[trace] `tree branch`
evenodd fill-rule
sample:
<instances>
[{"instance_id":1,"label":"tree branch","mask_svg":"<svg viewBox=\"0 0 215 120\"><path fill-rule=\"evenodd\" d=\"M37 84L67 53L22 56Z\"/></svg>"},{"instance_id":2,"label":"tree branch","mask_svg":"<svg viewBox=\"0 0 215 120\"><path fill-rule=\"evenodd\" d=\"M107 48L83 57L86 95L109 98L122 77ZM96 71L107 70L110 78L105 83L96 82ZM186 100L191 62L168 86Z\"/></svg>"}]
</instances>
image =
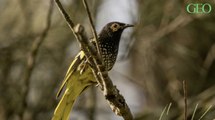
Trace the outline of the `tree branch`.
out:
<instances>
[{"instance_id":1,"label":"tree branch","mask_svg":"<svg viewBox=\"0 0 215 120\"><path fill-rule=\"evenodd\" d=\"M79 24L74 27L74 24L62 6L59 0L55 0L55 2L70 28L78 41L79 42L82 49L86 55L88 61L91 65L92 70L97 81L106 99L109 103L113 111L114 112L118 115L122 116L124 119L125 120L133 120L133 118L129 108L125 101L124 97L120 94L118 89L114 86L109 76L108 77L108 72L106 71L101 59L95 48L88 40L84 33L84 27ZM95 35L96 37L96 33L94 33ZM95 30L94 28L93 32Z\"/></svg>"},{"instance_id":2,"label":"tree branch","mask_svg":"<svg viewBox=\"0 0 215 120\"><path fill-rule=\"evenodd\" d=\"M88 5L86 1L87 0L83 0L83 2L85 9L87 12L89 20L91 25L91 29L93 33L94 39L96 40L96 44L97 50L99 55L101 55L101 54L98 44L98 38L97 33L95 29L95 27L93 23L93 21L90 10L89 9Z\"/></svg>"},{"instance_id":3,"label":"tree branch","mask_svg":"<svg viewBox=\"0 0 215 120\"><path fill-rule=\"evenodd\" d=\"M185 80L183 80L183 85L184 99L184 120L187 120L187 108L188 110L187 105L187 81Z\"/></svg>"},{"instance_id":4,"label":"tree branch","mask_svg":"<svg viewBox=\"0 0 215 120\"><path fill-rule=\"evenodd\" d=\"M152 36L151 35L149 39L146 40L151 40L153 42L160 39L161 38L170 33L181 27L186 25L190 23L194 18L193 18L189 16L184 13L182 13L174 19L171 23L165 26L159 30L155 32Z\"/></svg>"},{"instance_id":5,"label":"tree branch","mask_svg":"<svg viewBox=\"0 0 215 120\"><path fill-rule=\"evenodd\" d=\"M23 110L21 114L20 114L22 119L24 120L24 117L23 119L26 109L27 111L28 106L27 105L27 97L30 87L29 89L30 85L30 78L32 74L32 72L35 66L36 60L37 55L40 47L43 42L48 34L49 28L50 30L51 22L51 17L53 10L53 2L54 4L53 0L50 0L50 4L49 9L47 15L46 21L46 25L42 33L39 37L37 37L35 41L34 41L27 58L27 64L26 71L23 78L24 85L23 89L22 93L23 91L23 100L24 98L23 105Z\"/></svg>"}]
</instances>

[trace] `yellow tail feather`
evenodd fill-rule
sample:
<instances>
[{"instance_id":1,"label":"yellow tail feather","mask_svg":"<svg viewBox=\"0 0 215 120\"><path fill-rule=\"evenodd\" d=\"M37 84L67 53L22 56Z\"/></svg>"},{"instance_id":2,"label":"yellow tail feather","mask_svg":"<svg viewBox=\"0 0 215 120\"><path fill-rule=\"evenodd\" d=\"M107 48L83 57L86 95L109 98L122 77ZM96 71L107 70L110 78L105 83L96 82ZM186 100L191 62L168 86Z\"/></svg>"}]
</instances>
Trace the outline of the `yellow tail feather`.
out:
<instances>
[{"instance_id":1,"label":"yellow tail feather","mask_svg":"<svg viewBox=\"0 0 215 120\"><path fill-rule=\"evenodd\" d=\"M69 119L69 115L73 106L73 105L75 101L78 97L83 91L87 87L92 84L90 83L83 83L78 80L75 81L74 80L72 85L70 85L68 84L64 94L63 95L58 105L55 110L54 115L52 119L53 120L67 120Z\"/></svg>"},{"instance_id":2,"label":"yellow tail feather","mask_svg":"<svg viewBox=\"0 0 215 120\"><path fill-rule=\"evenodd\" d=\"M60 88L60 92L58 92L58 96L60 94L64 85L66 86L65 91L62 97L55 110L52 120L67 120L69 119L69 115L75 101L82 92L89 86L96 82L93 75L91 70L88 64L84 62L83 56L79 54L73 62L70 67L67 73L64 81L61 87ZM74 66L75 64L75 68ZM83 65L84 64L86 65Z\"/></svg>"}]
</instances>

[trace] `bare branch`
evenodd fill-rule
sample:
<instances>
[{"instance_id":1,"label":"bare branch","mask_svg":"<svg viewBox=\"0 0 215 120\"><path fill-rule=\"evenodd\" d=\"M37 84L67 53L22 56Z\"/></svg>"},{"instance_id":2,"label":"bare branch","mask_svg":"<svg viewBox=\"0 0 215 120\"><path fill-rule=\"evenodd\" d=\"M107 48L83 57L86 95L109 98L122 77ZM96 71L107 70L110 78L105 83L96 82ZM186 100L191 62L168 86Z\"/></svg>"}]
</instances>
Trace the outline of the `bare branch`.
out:
<instances>
[{"instance_id":1,"label":"bare branch","mask_svg":"<svg viewBox=\"0 0 215 120\"><path fill-rule=\"evenodd\" d=\"M158 40L168 34L174 31L179 28L188 24L193 20L193 18L183 13L181 14L174 19L171 23L157 31L158 32L154 33L154 35L149 38L149 40L154 41Z\"/></svg>"},{"instance_id":2,"label":"bare branch","mask_svg":"<svg viewBox=\"0 0 215 120\"><path fill-rule=\"evenodd\" d=\"M182 14L180 14L171 22L167 25L163 27L151 35L147 38L144 39L152 42L154 42L167 35L170 33L174 32L175 31L180 28L185 26L192 22L193 20L198 19L204 18L206 15L190 16L183 12L180 13Z\"/></svg>"},{"instance_id":3,"label":"bare branch","mask_svg":"<svg viewBox=\"0 0 215 120\"><path fill-rule=\"evenodd\" d=\"M89 101L88 107L89 105L88 110L89 111L91 112L87 112L87 113L89 120L95 120L96 116L94 115L96 115L97 101L96 96L97 96L95 87L91 87L90 90L90 95L88 96L89 98L88 103Z\"/></svg>"},{"instance_id":4,"label":"bare branch","mask_svg":"<svg viewBox=\"0 0 215 120\"><path fill-rule=\"evenodd\" d=\"M35 66L36 60L37 55L40 47L43 42L48 34L49 28L50 30L51 22L51 17L53 10L53 0L50 0L50 6L47 14L46 25L42 33L39 37L37 37L32 46L27 58L27 63L26 70L25 74L23 78L24 85L23 92L24 101L23 106L23 113L21 113L22 120L23 118L24 120L24 114L28 106L27 105L27 96L29 91L30 83L30 78L32 74L32 72Z\"/></svg>"},{"instance_id":5,"label":"bare branch","mask_svg":"<svg viewBox=\"0 0 215 120\"><path fill-rule=\"evenodd\" d=\"M88 61L91 65L92 70L97 81L100 86L103 93L105 97L109 103L113 111L114 112L118 115L122 116L124 119L125 120L133 120L133 118L129 108L125 101L124 97L120 94L118 89L114 86L111 80L108 75L108 73L102 63L102 61L94 46L91 45L88 40L84 33L84 27L79 24L75 27L74 28L74 24L62 6L59 0L55 0L56 3L58 7L66 21L76 38L80 44L82 49L84 52L88 60Z\"/></svg>"},{"instance_id":6,"label":"bare branch","mask_svg":"<svg viewBox=\"0 0 215 120\"><path fill-rule=\"evenodd\" d=\"M187 103L187 84L186 80L183 81L183 85L184 99L184 120L187 120L187 108L188 110Z\"/></svg>"},{"instance_id":7,"label":"bare branch","mask_svg":"<svg viewBox=\"0 0 215 120\"><path fill-rule=\"evenodd\" d=\"M210 49L206 56L205 61L204 59L203 66L201 72L201 73L203 77L204 79L208 73L208 71L209 71L212 64L215 58L215 53L214 55L215 51L215 44L213 44Z\"/></svg>"},{"instance_id":8,"label":"bare branch","mask_svg":"<svg viewBox=\"0 0 215 120\"><path fill-rule=\"evenodd\" d=\"M96 44L97 50L99 54L100 56L101 54L98 44L98 38L97 33L95 29L95 25L94 27L92 16L87 3L86 0L83 0L83 3L88 15L89 20L91 25L91 29L93 33L94 39L96 40Z\"/></svg>"}]
</instances>

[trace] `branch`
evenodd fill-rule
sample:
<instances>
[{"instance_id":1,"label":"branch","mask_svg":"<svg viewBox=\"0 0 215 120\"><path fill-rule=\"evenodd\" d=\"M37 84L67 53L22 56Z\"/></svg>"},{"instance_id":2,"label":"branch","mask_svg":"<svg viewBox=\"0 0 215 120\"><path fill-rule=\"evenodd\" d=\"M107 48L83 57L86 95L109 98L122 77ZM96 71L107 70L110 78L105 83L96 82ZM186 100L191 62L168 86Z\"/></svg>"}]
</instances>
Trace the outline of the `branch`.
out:
<instances>
[{"instance_id":1,"label":"branch","mask_svg":"<svg viewBox=\"0 0 215 120\"><path fill-rule=\"evenodd\" d=\"M183 81L183 85L184 99L184 120L187 120L187 108L188 110L187 105L187 81L185 80Z\"/></svg>"},{"instance_id":2,"label":"branch","mask_svg":"<svg viewBox=\"0 0 215 120\"><path fill-rule=\"evenodd\" d=\"M207 76L208 72L210 69L210 68L212 65L214 61L215 57L215 44L213 44L209 50L203 63L203 68L202 66L201 74L204 80L206 76Z\"/></svg>"},{"instance_id":3,"label":"branch","mask_svg":"<svg viewBox=\"0 0 215 120\"><path fill-rule=\"evenodd\" d=\"M180 28L185 26L192 22L192 21L196 19L200 19L205 17L207 16L202 14L202 15L191 16L186 13L183 10L174 20L167 25L157 31L147 38L144 39L146 40L150 40L148 41L154 42L167 35L170 33L174 32L175 31Z\"/></svg>"},{"instance_id":4,"label":"branch","mask_svg":"<svg viewBox=\"0 0 215 120\"><path fill-rule=\"evenodd\" d=\"M50 4L49 9L47 15L46 21L46 25L41 35L34 41L27 58L27 66L25 74L23 78L24 85L23 90L23 95L24 99L23 104L23 110L21 114L20 114L23 120L24 114L28 106L27 105L27 97L30 87L29 89L30 85L30 78L32 74L32 72L35 66L36 60L37 55L40 47L43 42L48 34L49 28L50 30L51 22L51 17L53 10L53 0L50 0Z\"/></svg>"},{"instance_id":5,"label":"branch","mask_svg":"<svg viewBox=\"0 0 215 120\"><path fill-rule=\"evenodd\" d=\"M96 113L96 109L97 105L96 102L97 104L97 98L96 100L97 95L96 92L95 87L91 87L90 90L90 95L87 97L89 97L88 104L88 111L89 111L91 112L87 112L87 117L88 115L89 120L95 120L96 116L95 117Z\"/></svg>"},{"instance_id":6,"label":"branch","mask_svg":"<svg viewBox=\"0 0 215 120\"><path fill-rule=\"evenodd\" d=\"M91 64L92 71L106 99L109 103L113 111L114 112L118 115L122 116L124 119L125 120L133 120L133 118L129 108L125 101L124 97L120 94L118 89L114 86L111 80L108 75L108 73L105 69L104 65L103 65L99 55L96 50L89 42L87 38L84 33L84 27L79 24L75 27L74 28L74 24L62 6L59 0L55 0L56 4L66 21L73 33L75 37L78 41L88 60L89 64Z\"/></svg>"},{"instance_id":7,"label":"branch","mask_svg":"<svg viewBox=\"0 0 215 120\"><path fill-rule=\"evenodd\" d=\"M168 34L174 31L179 28L184 26L190 23L194 18L193 18L189 16L184 13L181 13L180 15L175 18L172 22L159 30L152 35L148 40L154 41L158 40Z\"/></svg>"},{"instance_id":8,"label":"branch","mask_svg":"<svg viewBox=\"0 0 215 120\"><path fill-rule=\"evenodd\" d=\"M101 54L98 44L98 38L97 33L95 29L95 26L94 26L92 18L91 13L90 11L87 3L86 0L83 0L83 2L85 9L87 12L89 20L91 25L91 29L93 33L94 39L96 40L96 44L97 50L99 55L101 55Z\"/></svg>"}]
</instances>

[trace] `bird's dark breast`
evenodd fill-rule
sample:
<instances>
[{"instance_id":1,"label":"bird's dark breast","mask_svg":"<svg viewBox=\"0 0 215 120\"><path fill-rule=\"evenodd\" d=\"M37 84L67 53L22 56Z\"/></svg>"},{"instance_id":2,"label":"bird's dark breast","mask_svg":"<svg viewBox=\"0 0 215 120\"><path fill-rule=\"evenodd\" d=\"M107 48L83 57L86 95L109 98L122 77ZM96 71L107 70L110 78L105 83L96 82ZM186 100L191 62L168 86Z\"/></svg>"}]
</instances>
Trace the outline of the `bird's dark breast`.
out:
<instances>
[{"instance_id":1,"label":"bird's dark breast","mask_svg":"<svg viewBox=\"0 0 215 120\"><path fill-rule=\"evenodd\" d=\"M101 56L105 64L105 66L107 70L111 70L113 66L116 61L117 56L118 52L119 42L113 39L105 39L107 40L103 40L99 42L99 46L101 54Z\"/></svg>"}]
</instances>

